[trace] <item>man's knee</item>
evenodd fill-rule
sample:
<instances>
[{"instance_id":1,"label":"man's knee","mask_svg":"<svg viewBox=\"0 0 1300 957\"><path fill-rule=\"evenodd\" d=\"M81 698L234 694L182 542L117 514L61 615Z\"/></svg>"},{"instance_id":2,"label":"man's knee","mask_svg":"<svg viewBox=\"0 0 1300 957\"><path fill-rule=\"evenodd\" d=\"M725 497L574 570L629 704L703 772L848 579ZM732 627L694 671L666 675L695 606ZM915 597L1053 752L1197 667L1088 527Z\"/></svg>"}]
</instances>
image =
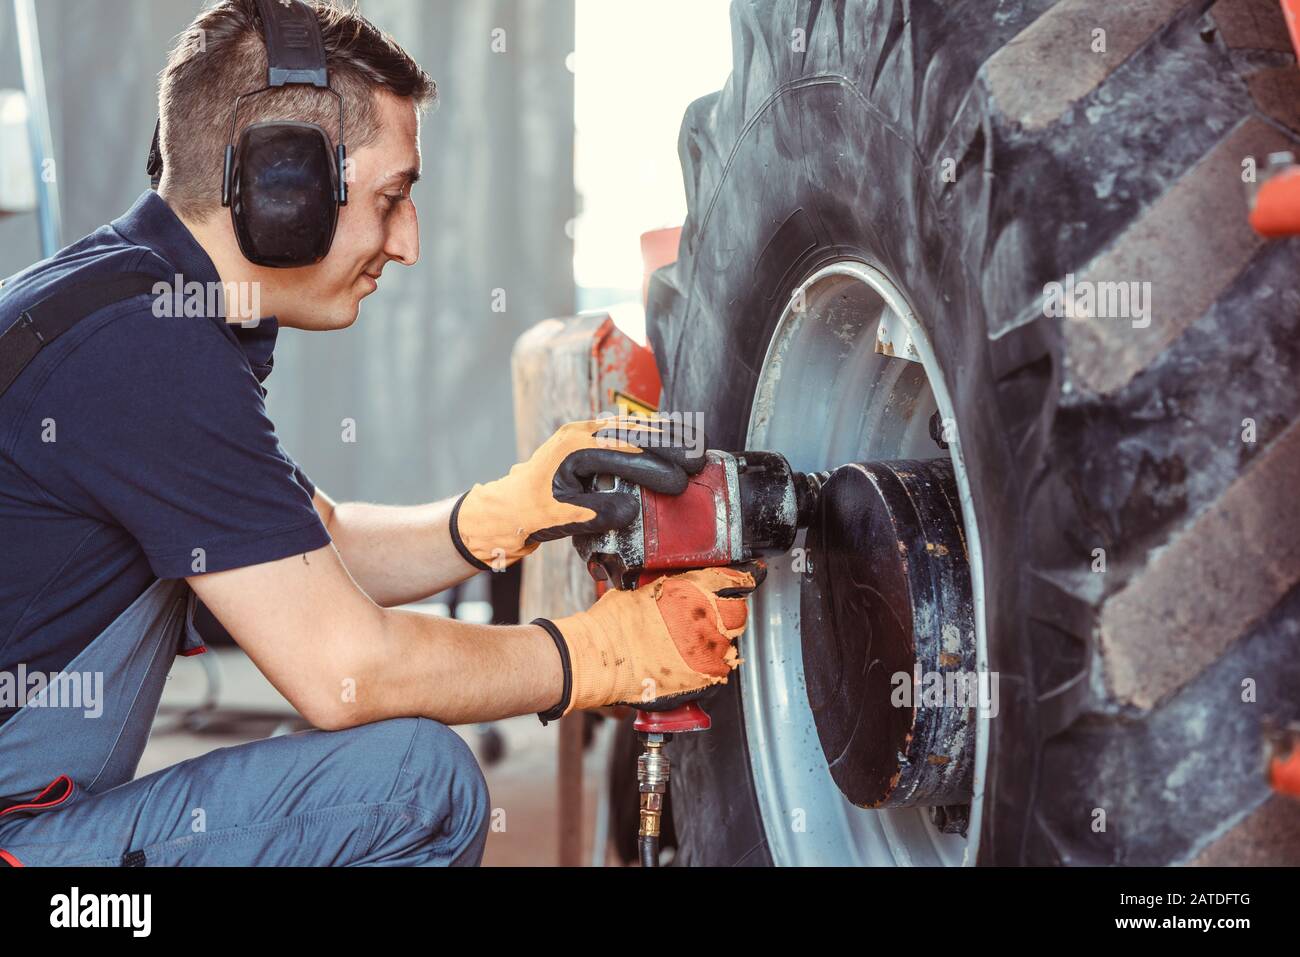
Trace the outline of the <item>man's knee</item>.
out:
<instances>
[{"instance_id":1,"label":"man's knee","mask_svg":"<svg viewBox=\"0 0 1300 957\"><path fill-rule=\"evenodd\" d=\"M477 864L482 855L490 820L490 796L484 775L470 746L448 726L429 719L416 718L417 725L413 739L408 769L418 780L417 786L434 807L449 801L453 812L449 821L450 841L464 849L464 856L473 859L462 862Z\"/></svg>"},{"instance_id":2,"label":"man's knee","mask_svg":"<svg viewBox=\"0 0 1300 957\"><path fill-rule=\"evenodd\" d=\"M450 727L426 718L403 718L374 723L371 735L385 739L384 751L395 742L405 739L406 746L383 811L376 825L375 850L387 841L385 834L401 843L409 843L407 854L410 863L430 862L437 863L477 864L481 858L490 820L490 798L486 781L471 748ZM393 832L407 832L405 840Z\"/></svg>"}]
</instances>

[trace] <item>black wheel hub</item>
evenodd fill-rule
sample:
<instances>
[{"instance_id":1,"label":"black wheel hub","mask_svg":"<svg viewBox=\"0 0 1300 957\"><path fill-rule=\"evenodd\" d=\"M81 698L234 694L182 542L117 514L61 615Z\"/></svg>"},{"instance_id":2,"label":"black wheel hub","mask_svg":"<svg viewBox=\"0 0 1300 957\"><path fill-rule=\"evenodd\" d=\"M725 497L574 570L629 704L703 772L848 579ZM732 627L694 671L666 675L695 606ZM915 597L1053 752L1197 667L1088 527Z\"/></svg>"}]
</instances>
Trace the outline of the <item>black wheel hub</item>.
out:
<instances>
[{"instance_id":1,"label":"black wheel hub","mask_svg":"<svg viewBox=\"0 0 1300 957\"><path fill-rule=\"evenodd\" d=\"M801 633L806 690L829 771L844 795L859 807L956 806L970 801L975 747L975 708L980 704L971 580L952 463L946 458L927 461L907 460L847 465L835 470L822 488L818 512L806 538L813 569L801 592Z\"/></svg>"}]
</instances>

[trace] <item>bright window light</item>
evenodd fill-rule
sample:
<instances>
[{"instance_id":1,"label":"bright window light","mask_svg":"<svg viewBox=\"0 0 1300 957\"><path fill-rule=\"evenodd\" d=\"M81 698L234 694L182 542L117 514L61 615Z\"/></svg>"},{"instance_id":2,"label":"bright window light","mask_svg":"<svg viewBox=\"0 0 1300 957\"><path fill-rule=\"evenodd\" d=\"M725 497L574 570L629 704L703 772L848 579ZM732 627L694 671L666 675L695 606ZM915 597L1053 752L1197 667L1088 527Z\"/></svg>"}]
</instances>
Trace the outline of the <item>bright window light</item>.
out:
<instances>
[{"instance_id":1,"label":"bright window light","mask_svg":"<svg viewBox=\"0 0 1300 957\"><path fill-rule=\"evenodd\" d=\"M731 70L730 26L727 0L661 0L652 4L630 0L576 0L576 49L568 62L575 75L575 181L579 196L579 214L572 227L575 244L575 279L580 291L580 304L587 307L631 299L640 304L642 273L639 235L648 230L682 224L687 208L676 146L682 118L688 103L723 86Z\"/></svg>"}]
</instances>

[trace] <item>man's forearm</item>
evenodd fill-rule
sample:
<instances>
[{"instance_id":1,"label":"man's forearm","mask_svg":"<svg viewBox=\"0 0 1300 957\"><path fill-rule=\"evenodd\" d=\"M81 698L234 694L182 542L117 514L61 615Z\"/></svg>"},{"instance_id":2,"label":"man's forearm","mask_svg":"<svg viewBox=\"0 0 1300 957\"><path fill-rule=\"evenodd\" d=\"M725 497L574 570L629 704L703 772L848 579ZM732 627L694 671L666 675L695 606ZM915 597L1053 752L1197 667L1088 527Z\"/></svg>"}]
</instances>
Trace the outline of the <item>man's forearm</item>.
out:
<instances>
[{"instance_id":1,"label":"man's forearm","mask_svg":"<svg viewBox=\"0 0 1300 957\"><path fill-rule=\"evenodd\" d=\"M311 552L257 565L190 576L187 582L281 694L311 722L329 731L396 717L426 716L449 724L489 720L549 710L560 702L565 678L561 654L550 634L539 626L483 626L405 610L383 608L360 590L332 543Z\"/></svg>"},{"instance_id":2,"label":"man's forearm","mask_svg":"<svg viewBox=\"0 0 1300 957\"><path fill-rule=\"evenodd\" d=\"M545 711L557 704L563 692L563 671L558 651L551 636L539 626L491 626L477 625L404 610L384 610L382 639L353 646L358 656L347 669L356 675L336 675L343 692L330 724L335 729L396 717L420 715L451 725L488 721Z\"/></svg>"},{"instance_id":3,"label":"man's forearm","mask_svg":"<svg viewBox=\"0 0 1300 957\"><path fill-rule=\"evenodd\" d=\"M362 503L334 503L318 491L316 505L348 571L364 591L380 606L389 607L422 600L469 578L478 571L463 559L451 541L449 521L455 498L420 506L387 506Z\"/></svg>"}]
</instances>

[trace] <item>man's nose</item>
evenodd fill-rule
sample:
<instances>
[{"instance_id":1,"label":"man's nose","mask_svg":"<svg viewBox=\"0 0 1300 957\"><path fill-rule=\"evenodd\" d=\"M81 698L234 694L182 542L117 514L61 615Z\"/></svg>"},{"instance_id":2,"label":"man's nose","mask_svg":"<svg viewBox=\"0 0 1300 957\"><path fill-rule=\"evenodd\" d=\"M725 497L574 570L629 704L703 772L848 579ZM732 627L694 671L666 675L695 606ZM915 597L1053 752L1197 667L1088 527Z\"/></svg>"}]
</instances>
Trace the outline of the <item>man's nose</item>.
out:
<instances>
[{"instance_id":1,"label":"man's nose","mask_svg":"<svg viewBox=\"0 0 1300 957\"><path fill-rule=\"evenodd\" d=\"M399 204L396 214L391 218L384 251L387 256L405 265L413 265L418 261L419 253L418 217L413 201L408 200Z\"/></svg>"}]
</instances>

